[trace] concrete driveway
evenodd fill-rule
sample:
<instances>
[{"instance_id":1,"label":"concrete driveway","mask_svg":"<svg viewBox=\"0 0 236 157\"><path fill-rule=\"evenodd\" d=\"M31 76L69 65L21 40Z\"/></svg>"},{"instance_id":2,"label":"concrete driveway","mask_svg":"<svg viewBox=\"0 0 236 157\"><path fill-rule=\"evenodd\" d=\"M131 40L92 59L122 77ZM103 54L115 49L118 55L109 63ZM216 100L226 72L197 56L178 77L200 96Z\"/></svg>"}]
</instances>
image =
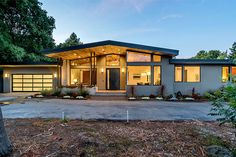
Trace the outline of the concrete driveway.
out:
<instances>
[{"instance_id":1,"label":"concrete driveway","mask_svg":"<svg viewBox=\"0 0 236 157\"><path fill-rule=\"evenodd\" d=\"M206 120L206 121L216 119L208 115L211 107L209 102L200 103L192 102L175 102L153 101L106 101L84 100L74 100L52 99L45 99L37 100L33 99L29 100L22 104L21 103L2 106L3 116L6 118L33 118L37 117L44 118L59 118L62 116L62 112L64 112L67 118L74 119L112 119L125 120L127 116L127 109L129 113L129 118L132 120Z\"/></svg>"}]
</instances>

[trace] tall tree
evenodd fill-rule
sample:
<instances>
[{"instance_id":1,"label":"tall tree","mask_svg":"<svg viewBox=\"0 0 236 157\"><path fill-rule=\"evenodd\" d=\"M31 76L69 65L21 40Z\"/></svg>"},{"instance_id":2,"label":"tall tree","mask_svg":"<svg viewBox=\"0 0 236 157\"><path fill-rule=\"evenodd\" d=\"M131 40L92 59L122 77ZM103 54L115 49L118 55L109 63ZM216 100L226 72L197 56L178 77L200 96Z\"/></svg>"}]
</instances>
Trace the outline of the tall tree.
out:
<instances>
[{"instance_id":1,"label":"tall tree","mask_svg":"<svg viewBox=\"0 0 236 157\"><path fill-rule=\"evenodd\" d=\"M234 42L232 46L232 48L230 48L231 53L229 54L229 58L232 59L236 59L236 42Z\"/></svg>"},{"instance_id":2,"label":"tall tree","mask_svg":"<svg viewBox=\"0 0 236 157\"><path fill-rule=\"evenodd\" d=\"M12 146L9 140L5 130L4 125L2 114L1 107L0 108L0 156L4 156L8 155L11 151L12 150Z\"/></svg>"},{"instance_id":3,"label":"tall tree","mask_svg":"<svg viewBox=\"0 0 236 157\"><path fill-rule=\"evenodd\" d=\"M80 41L80 37L79 39L76 34L73 32L68 39L66 39L64 43L60 43L57 47L59 48L73 46L84 44Z\"/></svg>"},{"instance_id":4,"label":"tall tree","mask_svg":"<svg viewBox=\"0 0 236 157\"><path fill-rule=\"evenodd\" d=\"M196 56L192 57L192 59L226 59L228 56L227 51L223 52L222 52L219 50L212 50L208 51L202 50L198 52Z\"/></svg>"},{"instance_id":5,"label":"tall tree","mask_svg":"<svg viewBox=\"0 0 236 157\"><path fill-rule=\"evenodd\" d=\"M43 49L48 48L53 48L55 44L52 36L53 30L55 27L55 21L53 17L47 16L47 12L41 8L42 4L36 0L1 0L0 5L0 33L1 31L0 40L0 61L5 61L17 62L25 60L40 60L45 58L38 52Z\"/></svg>"}]
</instances>

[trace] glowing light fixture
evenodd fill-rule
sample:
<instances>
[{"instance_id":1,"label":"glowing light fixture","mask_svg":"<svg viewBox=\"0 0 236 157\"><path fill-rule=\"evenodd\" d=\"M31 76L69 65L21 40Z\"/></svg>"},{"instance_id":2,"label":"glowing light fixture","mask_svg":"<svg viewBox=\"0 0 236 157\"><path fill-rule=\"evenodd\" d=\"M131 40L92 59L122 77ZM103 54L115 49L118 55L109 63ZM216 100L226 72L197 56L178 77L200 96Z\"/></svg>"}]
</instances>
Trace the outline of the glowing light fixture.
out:
<instances>
[{"instance_id":1,"label":"glowing light fixture","mask_svg":"<svg viewBox=\"0 0 236 157\"><path fill-rule=\"evenodd\" d=\"M104 68L101 68L101 73L104 73Z\"/></svg>"},{"instance_id":2,"label":"glowing light fixture","mask_svg":"<svg viewBox=\"0 0 236 157\"><path fill-rule=\"evenodd\" d=\"M57 78L57 73L54 73L54 78Z\"/></svg>"},{"instance_id":3,"label":"glowing light fixture","mask_svg":"<svg viewBox=\"0 0 236 157\"><path fill-rule=\"evenodd\" d=\"M122 68L122 73L126 72L125 71L125 68Z\"/></svg>"},{"instance_id":4,"label":"glowing light fixture","mask_svg":"<svg viewBox=\"0 0 236 157\"><path fill-rule=\"evenodd\" d=\"M7 73L5 73L4 77L7 78L9 77L9 74Z\"/></svg>"}]
</instances>

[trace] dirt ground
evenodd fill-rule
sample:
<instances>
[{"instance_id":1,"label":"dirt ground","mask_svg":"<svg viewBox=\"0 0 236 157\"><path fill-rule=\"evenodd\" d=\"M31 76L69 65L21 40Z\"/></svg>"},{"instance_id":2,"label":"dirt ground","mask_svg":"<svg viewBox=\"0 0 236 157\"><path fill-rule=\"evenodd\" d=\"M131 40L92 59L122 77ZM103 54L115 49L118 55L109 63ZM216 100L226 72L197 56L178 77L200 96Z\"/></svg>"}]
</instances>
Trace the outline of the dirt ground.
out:
<instances>
[{"instance_id":1,"label":"dirt ground","mask_svg":"<svg viewBox=\"0 0 236 157\"><path fill-rule=\"evenodd\" d=\"M202 156L206 156L205 148L209 143L209 136L213 136L223 140L231 147L236 146L232 128L228 125L220 126L215 122L185 121L174 122L170 121L133 121L129 123L109 121L92 121L70 120L66 122L56 119L6 119L5 124L6 128L13 145L14 149L11 156L23 156L27 157L42 156L52 157L55 156L61 157L68 156L79 156L83 157L88 156L105 156L109 157L114 156L133 156L137 157L141 156L180 157L187 156L189 157L194 156L198 157Z\"/></svg>"}]
</instances>

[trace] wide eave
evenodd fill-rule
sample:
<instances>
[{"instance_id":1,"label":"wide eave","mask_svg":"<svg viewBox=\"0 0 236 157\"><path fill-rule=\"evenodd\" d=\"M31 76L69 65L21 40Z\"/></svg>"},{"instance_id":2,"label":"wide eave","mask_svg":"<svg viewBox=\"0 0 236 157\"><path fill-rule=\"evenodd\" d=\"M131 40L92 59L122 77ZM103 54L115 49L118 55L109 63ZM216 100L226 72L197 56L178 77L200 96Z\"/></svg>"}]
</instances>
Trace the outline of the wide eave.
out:
<instances>
[{"instance_id":1,"label":"wide eave","mask_svg":"<svg viewBox=\"0 0 236 157\"><path fill-rule=\"evenodd\" d=\"M177 50L157 47L130 43L121 42L117 41L107 40L105 41L97 42L74 46L62 48L44 50L42 51L46 56L54 58L68 59L71 60L79 58L85 58L90 57L91 53L94 53L96 57L97 56L111 54L116 54L125 55L127 51L131 51L145 53L152 53L160 55L171 56L173 57L178 55L179 51Z\"/></svg>"}]
</instances>

